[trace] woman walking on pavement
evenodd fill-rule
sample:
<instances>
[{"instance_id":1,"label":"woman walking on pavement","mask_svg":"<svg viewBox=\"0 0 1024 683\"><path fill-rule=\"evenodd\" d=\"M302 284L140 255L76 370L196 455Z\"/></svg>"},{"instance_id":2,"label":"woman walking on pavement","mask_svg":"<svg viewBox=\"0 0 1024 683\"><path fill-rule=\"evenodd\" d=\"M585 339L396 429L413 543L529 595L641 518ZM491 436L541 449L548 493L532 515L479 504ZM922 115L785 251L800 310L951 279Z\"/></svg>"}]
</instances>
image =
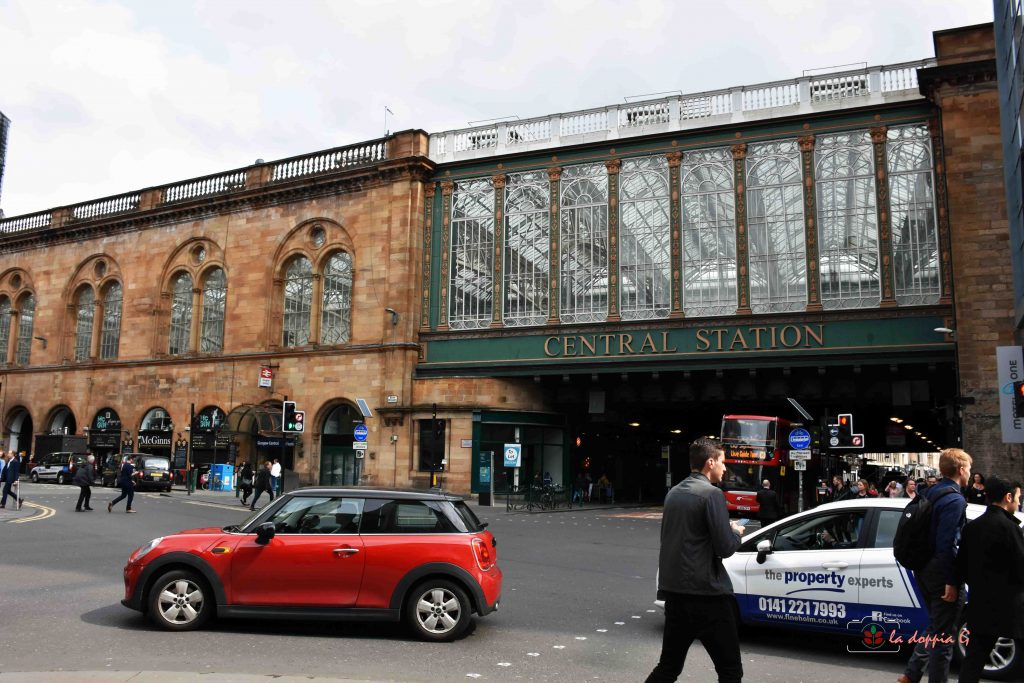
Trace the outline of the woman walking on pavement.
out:
<instances>
[{"instance_id":1,"label":"woman walking on pavement","mask_svg":"<svg viewBox=\"0 0 1024 683\"><path fill-rule=\"evenodd\" d=\"M121 490L121 495L108 503L108 513L112 511L113 506L123 499L127 498L126 509L127 514L137 512L132 507L135 485L133 480L136 475L134 464L134 458L130 456L126 456L123 461L117 481L117 483Z\"/></svg>"},{"instance_id":2,"label":"woman walking on pavement","mask_svg":"<svg viewBox=\"0 0 1024 683\"><path fill-rule=\"evenodd\" d=\"M242 466L239 478L240 483L239 487L241 491L241 505L247 505L247 499L253 492L253 472L251 464L248 461Z\"/></svg>"},{"instance_id":3,"label":"woman walking on pavement","mask_svg":"<svg viewBox=\"0 0 1024 683\"><path fill-rule=\"evenodd\" d=\"M256 503L262 493L264 492L268 493L271 503L274 498L274 493L271 487L271 465L270 461L266 461L263 466L256 475L254 484L255 492L250 508L254 512Z\"/></svg>"},{"instance_id":4,"label":"woman walking on pavement","mask_svg":"<svg viewBox=\"0 0 1024 683\"><path fill-rule=\"evenodd\" d=\"M95 478L95 470L94 468L95 456L89 453L84 464L78 468L73 478L73 483L81 488L75 511L91 511L94 509L90 507L91 491L91 486Z\"/></svg>"}]
</instances>

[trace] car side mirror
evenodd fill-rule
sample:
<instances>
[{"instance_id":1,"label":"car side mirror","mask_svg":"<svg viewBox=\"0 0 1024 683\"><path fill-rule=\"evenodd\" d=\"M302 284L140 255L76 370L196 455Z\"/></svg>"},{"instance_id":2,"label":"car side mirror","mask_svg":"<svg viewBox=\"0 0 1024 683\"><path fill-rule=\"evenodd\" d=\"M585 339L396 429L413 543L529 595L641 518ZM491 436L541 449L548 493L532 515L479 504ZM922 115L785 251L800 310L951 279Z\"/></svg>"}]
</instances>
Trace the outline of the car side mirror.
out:
<instances>
[{"instance_id":1,"label":"car side mirror","mask_svg":"<svg viewBox=\"0 0 1024 683\"><path fill-rule=\"evenodd\" d=\"M256 543L262 545L267 545L275 535L276 531L273 523L269 522L264 522L257 527L256 532Z\"/></svg>"},{"instance_id":2,"label":"car side mirror","mask_svg":"<svg viewBox=\"0 0 1024 683\"><path fill-rule=\"evenodd\" d=\"M757 555L756 560L758 564L762 564L766 561L767 555L772 553L771 541L768 539L764 539L757 543L756 547L757 551Z\"/></svg>"}]
</instances>

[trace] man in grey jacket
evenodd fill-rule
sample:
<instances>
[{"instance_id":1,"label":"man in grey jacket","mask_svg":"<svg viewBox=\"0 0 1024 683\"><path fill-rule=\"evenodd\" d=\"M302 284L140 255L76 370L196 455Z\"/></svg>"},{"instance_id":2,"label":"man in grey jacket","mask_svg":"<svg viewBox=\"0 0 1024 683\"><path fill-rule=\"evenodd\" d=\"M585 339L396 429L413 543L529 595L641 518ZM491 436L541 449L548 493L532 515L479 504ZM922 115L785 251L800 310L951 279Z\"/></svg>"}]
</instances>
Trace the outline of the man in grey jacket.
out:
<instances>
[{"instance_id":1,"label":"man in grey jacket","mask_svg":"<svg viewBox=\"0 0 1024 683\"><path fill-rule=\"evenodd\" d=\"M743 528L729 520L724 493L714 485L721 481L725 471L724 452L718 441L702 437L691 443L689 451L691 475L671 489L665 499L661 535L659 566L659 596L665 600L665 626L660 661L647 679L647 683L674 682L682 671L687 651L695 638L699 638L713 661L720 683L733 683L743 680L738 638L737 607L731 582L721 560L734 554L740 545Z\"/></svg>"}]
</instances>

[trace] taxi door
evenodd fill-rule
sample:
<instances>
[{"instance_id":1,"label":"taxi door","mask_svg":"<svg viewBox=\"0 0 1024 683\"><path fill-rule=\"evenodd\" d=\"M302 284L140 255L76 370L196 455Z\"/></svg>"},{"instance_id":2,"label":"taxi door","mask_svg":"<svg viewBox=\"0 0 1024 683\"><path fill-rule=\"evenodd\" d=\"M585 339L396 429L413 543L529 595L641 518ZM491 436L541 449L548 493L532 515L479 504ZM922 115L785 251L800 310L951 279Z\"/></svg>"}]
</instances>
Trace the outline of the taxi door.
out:
<instances>
[{"instance_id":1,"label":"taxi door","mask_svg":"<svg viewBox=\"0 0 1024 683\"><path fill-rule=\"evenodd\" d=\"M788 625L804 629L847 633L848 618L856 612L860 596L861 532L864 528L865 511L858 509L842 509L824 513L805 513L785 522L763 538L771 539L772 550L761 565L756 560L756 553L751 554L744 568L744 603L740 606L747 620L756 623L783 626Z\"/></svg>"},{"instance_id":2,"label":"taxi door","mask_svg":"<svg viewBox=\"0 0 1024 683\"><path fill-rule=\"evenodd\" d=\"M864 550L861 563L860 612L855 617L868 619L887 626L887 630L894 629L909 633L926 628L928 620L925 604L912 573L899 565L893 556L893 541L903 509L876 508L874 512L873 533Z\"/></svg>"}]
</instances>

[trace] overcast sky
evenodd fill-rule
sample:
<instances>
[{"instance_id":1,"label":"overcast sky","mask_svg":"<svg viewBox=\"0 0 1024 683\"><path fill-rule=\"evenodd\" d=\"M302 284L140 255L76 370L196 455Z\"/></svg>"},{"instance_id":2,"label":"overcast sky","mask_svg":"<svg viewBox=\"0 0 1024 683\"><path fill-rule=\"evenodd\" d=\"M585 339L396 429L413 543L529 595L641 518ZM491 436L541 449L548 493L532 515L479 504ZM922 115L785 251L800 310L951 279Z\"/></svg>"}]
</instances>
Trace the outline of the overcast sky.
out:
<instances>
[{"instance_id":1,"label":"overcast sky","mask_svg":"<svg viewBox=\"0 0 1024 683\"><path fill-rule=\"evenodd\" d=\"M385 0L316 2L142 0L135 2L0 0L0 110L12 121L0 206L8 217L202 175L375 138L384 134L384 106L391 108L390 130L421 128L434 133L501 116L528 117L622 102L625 96L673 90L687 93L796 77L804 70L852 63L887 64L933 57L932 31L992 21L991 0L845 0L583 1L567 0L498 2Z\"/></svg>"}]
</instances>

